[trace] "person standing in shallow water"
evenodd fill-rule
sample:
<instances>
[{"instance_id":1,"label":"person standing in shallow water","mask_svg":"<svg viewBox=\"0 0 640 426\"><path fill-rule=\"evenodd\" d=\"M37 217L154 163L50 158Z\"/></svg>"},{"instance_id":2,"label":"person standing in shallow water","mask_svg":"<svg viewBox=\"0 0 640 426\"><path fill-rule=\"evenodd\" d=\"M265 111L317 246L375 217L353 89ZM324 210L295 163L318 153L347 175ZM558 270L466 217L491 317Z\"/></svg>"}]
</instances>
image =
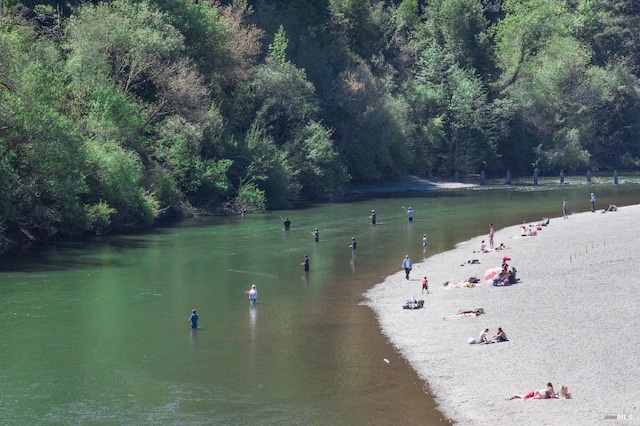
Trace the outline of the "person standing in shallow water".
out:
<instances>
[{"instance_id":1,"label":"person standing in shallow water","mask_svg":"<svg viewBox=\"0 0 640 426\"><path fill-rule=\"evenodd\" d=\"M304 258L303 263L302 261L301 265L304 266L304 270L305 272L309 272L310 265L309 260L309 259L308 255L305 255Z\"/></svg>"},{"instance_id":2,"label":"person standing in shallow water","mask_svg":"<svg viewBox=\"0 0 640 426\"><path fill-rule=\"evenodd\" d=\"M193 309L191 314L188 319L189 324L190 324L192 329L197 329L198 323L198 316L196 312L196 309Z\"/></svg>"},{"instance_id":3,"label":"person standing in shallow water","mask_svg":"<svg viewBox=\"0 0 640 426\"><path fill-rule=\"evenodd\" d=\"M409 207L407 211L407 216L409 221L413 221L414 213L414 212L412 208L413 207Z\"/></svg>"},{"instance_id":4,"label":"person standing in shallow water","mask_svg":"<svg viewBox=\"0 0 640 426\"><path fill-rule=\"evenodd\" d=\"M251 305L255 305L257 301L257 289L255 284L253 285L252 285L251 289L247 291L245 291L245 294L248 295L250 302Z\"/></svg>"},{"instance_id":5,"label":"person standing in shallow water","mask_svg":"<svg viewBox=\"0 0 640 426\"><path fill-rule=\"evenodd\" d=\"M405 271L407 281L408 279L409 281L409 275L412 269L412 262L408 254L405 257L405 258L402 263L402 266Z\"/></svg>"},{"instance_id":6,"label":"person standing in shallow water","mask_svg":"<svg viewBox=\"0 0 640 426\"><path fill-rule=\"evenodd\" d=\"M489 227L489 245L492 250L494 247L494 228L493 224L490 224Z\"/></svg>"},{"instance_id":7,"label":"person standing in shallow water","mask_svg":"<svg viewBox=\"0 0 640 426\"><path fill-rule=\"evenodd\" d=\"M371 213L370 217L371 221L371 224L375 225L376 223L376 215L375 210L372 210Z\"/></svg>"},{"instance_id":8,"label":"person standing in shallow water","mask_svg":"<svg viewBox=\"0 0 640 426\"><path fill-rule=\"evenodd\" d=\"M356 255L357 243L355 237L352 237L352 240L350 245L348 246L350 247L352 251L352 255L354 256Z\"/></svg>"},{"instance_id":9,"label":"person standing in shallow water","mask_svg":"<svg viewBox=\"0 0 640 426\"><path fill-rule=\"evenodd\" d=\"M595 206L596 198L594 194L595 193L591 193L590 195L590 199L591 211L594 212L595 212Z\"/></svg>"},{"instance_id":10,"label":"person standing in shallow water","mask_svg":"<svg viewBox=\"0 0 640 426\"><path fill-rule=\"evenodd\" d=\"M568 219L568 204L566 198L564 198L562 204L563 219Z\"/></svg>"},{"instance_id":11,"label":"person standing in shallow water","mask_svg":"<svg viewBox=\"0 0 640 426\"><path fill-rule=\"evenodd\" d=\"M284 230L290 230L291 221L290 221L288 217L286 217L284 223Z\"/></svg>"},{"instance_id":12,"label":"person standing in shallow water","mask_svg":"<svg viewBox=\"0 0 640 426\"><path fill-rule=\"evenodd\" d=\"M314 238L315 242L319 242L319 230L320 229L316 228L315 229L312 233L312 234Z\"/></svg>"}]
</instances>

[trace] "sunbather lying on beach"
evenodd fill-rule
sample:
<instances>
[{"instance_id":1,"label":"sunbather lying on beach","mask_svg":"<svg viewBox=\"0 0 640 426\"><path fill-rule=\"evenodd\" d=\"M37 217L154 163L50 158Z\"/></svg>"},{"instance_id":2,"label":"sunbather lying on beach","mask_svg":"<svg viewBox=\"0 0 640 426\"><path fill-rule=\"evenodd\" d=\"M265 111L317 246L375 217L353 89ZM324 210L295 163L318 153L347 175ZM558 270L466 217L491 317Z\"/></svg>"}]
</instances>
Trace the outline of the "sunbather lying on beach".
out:
<instances>
[{"instance_id":1,"label":"sunbather lying on beach","mask_svg":"<svg viewBox=\"0 0 640 426\"><path fill-rule=\"evenodd\" d=\"M555 392L551 383L549 382L546 389L538 390L533 390L524 395L519 394L515 394L505 399L509 400L516 399L528 400L526 399L547 399L556 398L559 396Z\"/></svg>"},{"instance_id":2,"label":"sunbather lying on beach","mask_svg":"<svg viewBox=\"0 0 640 426\"><path fill-rule=\"evenodd\" d=\"M444 319L472 318L484 313L484 308L477 308L473 310L463 310L460 308L458 308L455 314L450 316Z\"/></svg>"},{"instance_id":3,"label":"sunbather lying on beach","mask_svg":"<svg viewBox=\"0 0 640 426\"><path fill-rule=\"evenodd\" d=\"M456 315L470 314L474 314L478 315L484 313L484 309L482 308L476 308L472 310L463 310L460 308L458 308L455 314Z\"/></svg>"}]
</instances>

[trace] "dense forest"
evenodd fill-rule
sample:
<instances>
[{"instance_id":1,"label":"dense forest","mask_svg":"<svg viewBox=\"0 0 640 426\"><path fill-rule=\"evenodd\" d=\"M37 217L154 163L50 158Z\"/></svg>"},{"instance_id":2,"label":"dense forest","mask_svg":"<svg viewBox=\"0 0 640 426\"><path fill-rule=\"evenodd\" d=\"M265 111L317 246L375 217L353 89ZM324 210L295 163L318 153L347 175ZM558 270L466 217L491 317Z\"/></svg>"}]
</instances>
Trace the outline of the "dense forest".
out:
<instances>
[{"instance_id":1,"label":"dense forest","mask_svg":"<svg viewBox=\"0 0 640 426\"><path fill-rule=\"evenodd\" d=\"M406 173L438 177L485 172L487 176L530 174L534 167L547 174L637 168L640 163L640 3L636 0L289 0L125 0L103 1L3 0L0 6L0 242L21 233L32 238L56 238L150 224L162 217L177 217L203 212L230 212L284 208L298 200L320 200L337 196L348 183L389 179Z\"/></svg>"}]
</instances>

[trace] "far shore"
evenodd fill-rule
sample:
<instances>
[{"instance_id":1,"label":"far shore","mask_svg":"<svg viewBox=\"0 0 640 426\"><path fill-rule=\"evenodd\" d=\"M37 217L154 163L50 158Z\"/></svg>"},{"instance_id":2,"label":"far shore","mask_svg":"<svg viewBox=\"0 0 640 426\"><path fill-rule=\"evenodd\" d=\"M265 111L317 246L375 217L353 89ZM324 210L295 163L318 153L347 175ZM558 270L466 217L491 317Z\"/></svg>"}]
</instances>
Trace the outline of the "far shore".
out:
<instances>
[{"instance_id":1,"label":"far shore","mask_svg":"<svg viewBox=\"0 0 640 426\"><path fill-rule=\"evenodd\" d=\"M554 218L534 236L521 236L520 225L496 230L494 244L505 243L509 248L501 252L473 253L487 237L486 233L459 244L454 250L434 255L415 265L408 282L402 271L390 276L365 294L368 304L375 312L383 332L427 384L443 413L454 422L463 425L492 425L498 422L511 425L619 425L640 424L637 399L640 382L640 316L638 310L640 303L636 265L640 263L638 248L640 205L620 207L618 211L572 214L568 219ZM512 259L506 262L518 269L519 283L503 287L491 286L483 277L487 269L500 266L504 256ZM564 384L572 394L572 399L526 400L504 400L512 394L524 394L535 389L543 389L550 381L558 392ZM485 345L468 344L467 340L489 327L490 338L499 327L503 328L510 341ZM424 309L409 310L401 308L411 296L424 300ZM472 310L481 306L485 313L474 317L453 317L457 309ZM430 294L421 294L421 278L428 276ZM481 279L480 283L470 288L463 283L473 276Z\"/></svg>"}]
</instances>

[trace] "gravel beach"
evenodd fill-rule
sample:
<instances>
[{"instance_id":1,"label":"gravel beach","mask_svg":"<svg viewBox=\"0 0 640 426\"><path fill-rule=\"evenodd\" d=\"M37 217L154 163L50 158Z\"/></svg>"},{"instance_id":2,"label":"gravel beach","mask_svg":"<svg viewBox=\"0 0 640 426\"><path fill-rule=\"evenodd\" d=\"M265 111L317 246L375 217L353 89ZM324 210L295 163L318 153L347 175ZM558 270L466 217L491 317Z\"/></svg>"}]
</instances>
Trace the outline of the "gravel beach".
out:
<instances>
[{"instance_id":1,"label":"gravel beach","mask_svg":"<svg viewBox=\"0 0 640 426\"><path fill-rule=\"evenodd\" d=\"M365 294L366 302L375 312L383 332L427 384L443 413L457 424L468 425L636 425L640 424L639 400L640 394L640 240L640 206L624 206L613 212L589 212L551 219L535 236L521 236L520 225L500 229L496 222L495 245L503 243L509 248L500 252L474 253L484 239L488 245L488 230L479 229L479 236L458 244L454 250L429 256L424 262L414 264L410 280L405 280L404 270L388 277ZM517 267L520 282L509 286L493 286L484 279L486 269L500 267L504 256L511 258L508 265ZM567 385L573 399L504 400L512 394L524 394L535 389L543 389L550 381L559 392L561 385ZM483 345L466 343L470 337L476 337L487 327L492 335L502 326L509 338L508 342ZM471 310L482 306L484 313L475 317L452 317L458 309ZM424 300L424 309L402 309L411 296ZM429 294L421 294L421 280L426 275L429 281ZM480 283L472 287L461 285L472 276L480 278ZM405 253L398 253L399 268ZM467 263L475 258L479 263Z\"/></svg>"}]
</instances>

